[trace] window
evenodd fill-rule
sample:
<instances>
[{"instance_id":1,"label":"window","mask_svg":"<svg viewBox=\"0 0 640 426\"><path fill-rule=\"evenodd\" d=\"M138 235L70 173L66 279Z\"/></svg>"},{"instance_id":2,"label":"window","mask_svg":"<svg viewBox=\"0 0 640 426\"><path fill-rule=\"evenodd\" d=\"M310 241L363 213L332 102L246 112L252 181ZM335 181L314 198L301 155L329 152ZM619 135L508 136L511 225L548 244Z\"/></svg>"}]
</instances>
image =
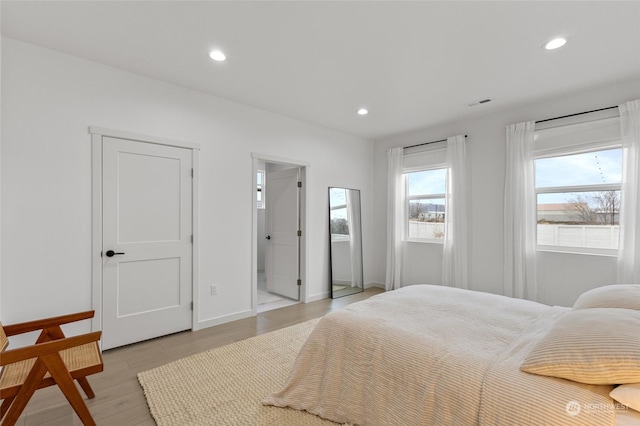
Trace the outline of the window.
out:
<instances>
[{"instance_id":1,"label":"window","mask_svg":"<svg viewBox=\"0 0 640 426\"><path fill-rule=\"evenodd\" d=\"M444 243L444 235L446 174L446 146L438 143L432 145L405 149L403 163L403 175L405 182L405 207L407 220L404 225L404 239L414 241Z\"/></svg>"},{"instance_id":2,"label":"window","mask_svg":"<svg viewBox=\"0 0 640 426\"><path fill-rule=\"evenodd\" d=\"M329 196L330 198L330 217L331 239L336 240L348 239L350 234L349 231L349 227L347 215L347 207L346 190L343 188L330 188Z\"/></svg>"},{"instance_id":3,"label":"window","mask_svg":"<svg viewBox=\"0 0 640 426\"><path fill-rule=\"evenodd\" d=\"M257 209L265 209L265 193L264 189L265 185L265 170L258 170L256 179L257 185Z\"/></svg>"},{"instance_id":4,"label":"window","mask_svg":"<svg viewBox=\"0 0 640 426\"><path fill-rule=\"evenodd\" d=\"M405 173L408 224L407 225L407 238L411 240L444 240L445 200L446 168L437 168L435 169Z\"/></svg>"},{"instance_id":5,"label":"window","mask_svg":"<svg viewBox=\"0 0 640 426\"><path fill-rule=\"evenodd\" d=\"M573 129L577 131L572 134L563 131L565 140L573 139L572 143L564 144L558 143L553 151L538 152L535 162L535 171L537 206L537 248L591 253L612 254L618 249L619 237L618 219L622 168L622 151L619 139L616 135L581 144L573 136L581 133L585 126L595 127L598 123L583 124ZM536 136L541 136L543 145L549 146L549 139L557 138L560 134L556 129L556 135L550 138L546 135L536 132Z\"/></svg>"}]
</instances>

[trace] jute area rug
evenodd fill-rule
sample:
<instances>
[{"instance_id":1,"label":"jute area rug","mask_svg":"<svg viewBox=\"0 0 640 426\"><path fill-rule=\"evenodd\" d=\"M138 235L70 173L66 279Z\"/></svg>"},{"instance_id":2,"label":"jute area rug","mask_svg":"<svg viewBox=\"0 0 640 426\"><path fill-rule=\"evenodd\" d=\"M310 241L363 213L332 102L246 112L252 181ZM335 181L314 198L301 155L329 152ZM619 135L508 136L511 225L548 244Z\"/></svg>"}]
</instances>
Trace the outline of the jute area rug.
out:
<instances>
[{"instance_id":1,"label":"jute area rug","mask_svg":"<svg viewBox=\"0 0 640 426\"><path fill-rule=\"evenodd\" d=\"M303 323L254 337L185 358L138 374L138 380L142 386L152 415L159 426L170 425L293 425L297 426L332 425L336 424L303 411L261 405L262 399L271 393L280 390L284 385L299 350L318 320L314 319Z\"/></svg>"}]
</instances>

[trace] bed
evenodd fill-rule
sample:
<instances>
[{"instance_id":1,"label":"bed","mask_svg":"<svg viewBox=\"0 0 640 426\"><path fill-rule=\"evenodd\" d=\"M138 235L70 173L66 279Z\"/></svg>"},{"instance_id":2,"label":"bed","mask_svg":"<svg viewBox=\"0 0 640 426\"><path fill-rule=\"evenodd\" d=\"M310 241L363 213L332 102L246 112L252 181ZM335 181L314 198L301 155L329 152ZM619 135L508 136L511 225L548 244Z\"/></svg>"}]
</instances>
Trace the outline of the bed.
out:
<instances>
[{"instance_id":1,"label":"bed","mask_svg":"<svg viewBox=\"0 0 640 426\"><path fill-rule=\"evenodd\" d=\"M334 422L361 425L603 425L622 426L640 424L640 414L610 397L615 385L634 386L640 382L640 286L620 286L615 294L581 296L574 308L556 307L492 294L432 285L415 285L381 294L326 315L317 325L302 348L285 387L264 399L263 404L304 410ZM624 387L629 395L640 397L640 390ZM596 349L585 348L597 341Z\"/></svg>"}]
</instances>

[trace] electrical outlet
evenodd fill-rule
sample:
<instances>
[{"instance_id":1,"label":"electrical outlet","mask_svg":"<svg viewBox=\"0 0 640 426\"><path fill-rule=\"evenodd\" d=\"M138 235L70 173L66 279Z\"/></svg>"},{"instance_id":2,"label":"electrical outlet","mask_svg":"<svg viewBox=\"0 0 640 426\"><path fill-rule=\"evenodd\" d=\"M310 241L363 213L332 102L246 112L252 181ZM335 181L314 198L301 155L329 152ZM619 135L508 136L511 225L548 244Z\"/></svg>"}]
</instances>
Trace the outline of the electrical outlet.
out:
<instances>
[{"instance_id":1,"label":"electrical outlet","mask_svg":"<svg viewBox=\"0 0 640 426\"><path fill-rule=\"evenodd\" d=\"M217 295L218 293L218 286L214 284L213 283L210 287L210 291L211 295Z\"/></svg>"}]
</instances>

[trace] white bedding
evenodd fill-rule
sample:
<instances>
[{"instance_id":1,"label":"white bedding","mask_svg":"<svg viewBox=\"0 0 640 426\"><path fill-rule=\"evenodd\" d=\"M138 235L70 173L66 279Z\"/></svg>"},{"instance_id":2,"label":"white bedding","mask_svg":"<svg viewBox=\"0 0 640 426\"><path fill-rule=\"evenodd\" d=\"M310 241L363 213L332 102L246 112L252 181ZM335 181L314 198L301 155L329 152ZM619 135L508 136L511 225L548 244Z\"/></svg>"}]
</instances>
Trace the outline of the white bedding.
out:
<instances>
[{"instance_id":1,"label":"white bedding","mask_svg":"<svg viewBox=\"0 0 640 426\"><path fill-rule=\"evenodd\" d=\"M552 424L614 426L615 410L606 408L614 405L608 395L613 387L581 384L566 380L540 376L521 372L519 366L534 342L544 335L555 320L570 310L491 294L437 286L420 285L407 287L379 295L327 315L319 322L300 352L285 388L265 398L264 404L304 410L336 422L366 425L548 425ZM584 407L578 415L568 415L566 406L574 400Z\"/></svg>"},{"instance_id":2,"label":"white bedding","mask_svg":"<svg viewBox=\"0 0 640 426\"><path fill-rule=\"evenodd\" d=\"M615 426L640 426L640 412L628 408L626 409L618 410L616 413Z\"/></svg>"}]
</instances>

